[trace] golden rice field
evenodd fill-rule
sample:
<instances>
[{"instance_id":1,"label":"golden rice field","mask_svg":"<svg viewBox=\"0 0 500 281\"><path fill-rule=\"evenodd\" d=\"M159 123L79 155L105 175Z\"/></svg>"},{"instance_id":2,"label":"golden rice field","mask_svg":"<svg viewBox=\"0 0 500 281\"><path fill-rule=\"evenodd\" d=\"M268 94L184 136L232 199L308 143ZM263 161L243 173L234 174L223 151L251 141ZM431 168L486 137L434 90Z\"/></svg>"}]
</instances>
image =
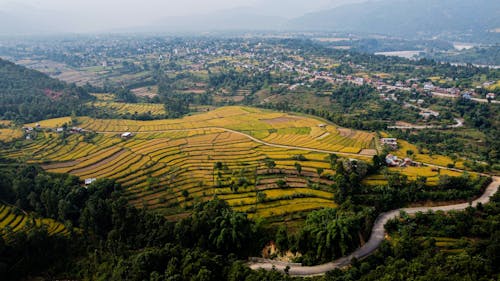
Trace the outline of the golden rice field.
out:
<instances>
[{"instance_id":1,"label":"golden rice field","mask_svg":"<svg viewBox=\"0 0 500 281\"><path fill-rule=\"evenodd\" d=\"M161 104L139 103L123 103L108 101L97 101L95 102L88 103L89 106L92 106L108 112L122 114L142 114L161 115L165 115L166 113L164 106Z\"/></svg>"},{"instance_id":2,"label":"golden rice field","mask_svg":"<svg viewBox=\"0 0 500 281\"><path fill-rule=\"evenodd\" d=\"M92 178L114 178L126 188L126 196L134 206L155 209L174 219L187 212L195 202L208 200L216 196L225 200L235 209L248 212L252 216L275 218L290 217L323 207L335 207L330 181L323 176L334 173L330 166L327 152L347 153L347 157L370 161L371 157L360 154L360 150L374 150L376 141L373 133L341 128L316 118L245 107L234 106L222 108L180 119L145 121L123 120L107 120L78 117L79 127L98 133L90 139L80 134L69 135L65 139L53 132L38 133L36 140L24 141L22 146L1 151L1 156L39 163L50 172L70 173L83 179ZM414 180L417 175L426 176L429 184L435 184L443 173L461 174L444 170L437 173L426 167L409 167L404 169L390 168L388 172L404 174ZM414 150L415 160L445 166L452 162L450 158L419 153L416 147L400 140L400 149L394 153L401 157L406 156L406 150ZM68 117L38 122L44 128L53 128L72 120ZM387 181L384 175L374 175L364 181L369 184L383 184ZM133 137L126 139L119 137L124 132L133 132ZM270 169L266 164L267 159L273 159L276 166ZM300 163L302 169L299 175L295 164ZM322 170L322 176L317 174Z\"/></svg>"},{"instance_id":3,"label":"golden rice field","mask_svg":"<svg viewBox=\"0 0 500 281\"><path fill-rule=\"evenodd\" d=\"M74 174L83 179L90 178L113 178L127 188L126 194L131 203L138 207L146 207L159 210L165 214L174 216L186 211L184 207L188 207L198 200L207 200L215 196L227 200L235 209L248 211L253 216L281 216L335 205L328 181L318 176L317 168L324 168L323 175L335 173L329 167L328 154L315 152L271 147L253 141L243 135L214 128L182 131L139 133L130 139L124 140L114 134L98 134L91 142L85 142L83 136L76 134L63 139L55 133L39 133L37 139L31 142L27 142L23 148L6 151L7 157L24 159L31 162L46 163L42 167L51 172L62 172ZM265 163L266 158L274 159L276 166L273 170L268 170ZM280 179L286 183L286 188L279 188L276 182ZM301 164L302 170L299 177L295 167L296 162ZM258 202L257 197L262 191L265 195L265 201ZM297 161L292 158L299 154L305 157L305 161ZM223 168L219 169L214 168L217 162L223 163Z\"/></svg>"},{"instance_id":4,"label":"golden rice field","mask_svg":"<svg viewBox=\"0 0 500 281\"><path fill-rule=\"evenodd\" d=\"M291 115L290 114L252 108L235 106L220 108L206 113L189 116L179 119L143 121L116 119L103 120L85 117L79 118L79 126L85 129L97 132L110 133L135 132L158 132L178 130L188 130L214 128L222 128L241 132L252 136L263 141L274 144L295 146L306 148L320 149L330 151L357 154L363 149L375 149L374 134L366 132L339 128L331 124L327 124L323 121L315 118ZM48 120L40 123L42 127L46 127L44 123L55 123L55 121Z\"/></svg>"},{"instance_id":5,"label":"golden rice field","mask_svg":"<svg viewBox=\"0 0 500 281\"><path fill-rule=\"evenodd\" d=\"M392 167L387 169L388 175L379 174L371 175L367 177L363 180L363 183L369 185L380 185L387 184L387 176L391 174L397 174L406 175L410 181L416 180L418 176L419 177L426 177L426 184L433 186L438 184L440 176L446 175L455 177L459 177L463 174L460 172L453 171L442 169L437 170L427 166L423 166L421 167Z\"/></svg>"},{"instance_id":6,"label":"golden rice field","mask_svg":"<svg viewBox=\"0 0 500 281\"><path fill-rule=\"evenodd\" d=\"M487 87L487 90L491 91L495 91L496 89L500 88L500 80L497 80L496 83Z\"/></svg>"},{"instance_id":7,"label":"golden rice field","mask_svg":"<svg viewBox=\"0 0 500 281\"><path fill-rule=\"evenodd\" d=\"M195 202L208 200L216 196L227 201L234 209L244 211L253 216L273 218L290 217L323 207L335 207L332 190L328 187L333 183L323 176L334 173L330 166L327 152L347 153L348 157L370 161L371 157L359 153L363 150L376 150L375 136L371 133L341 128L316 118L245 107L222 107L205 113L185 117L180 119L145 121L123 120L108 120L78 117L79 127L98 133L90 139L77 133L64 138L53 132L39 132L35 140L25 141L22 147L13 148L0 152L2 156L40 164L50 172L70 173L83 179L92 178L114 178L126 188L126 195L132 205L159 210L171 218L175 218L187 212ZM459 177L460 173L443 170L437 172L428 167L388 168L389 173L406 174L411 181L418 176L425 176L429 185L437 184L440 175L447 174ZM400 150L393 152L403 159L407 150L413 150L416 161L444 166L454 162L448 157L419 153L416 147L404 141L399 141ZM70 122L70 117L39 121L41 128L54 128ZM363 181L368 184L385 184L387 180L385 175L372 175ZM133 132L133 137L126 139L119 137L124 132ZM269 168L266 164L267 159L272 159L277 166ZM302 167L300 175L296 168L296 162ZM459 168L463 163L455 163ZM317 174L322 170L322 176Z\"/></svg>"},{"instance_id":8,"label":"golden rice field","mask_svg":"<svg viewBox=\"0 0 500 281\"><path fill-rule=\"evenodd\" d=\"M8 126L12 125L12 121L8 120L0 120L0 126Z\"/></svg>"},{"instance_id":9,"label":"golden rice field","mask_svg":"<svg viewBox=\"0 0 500 281\"><path fill-rule=\"evenodd\" d=\"M23 137L23 133L20 129L8 128L4 129L0 128L0 141L7 142Z\"/></svg>"},{"instance_id":10,"label":"golden rice field","mask_svg":"<svg viewBox=\"0 0 500 281\"><path fill-rule=\"evenodd\" d=\"M49 235L55 235L59 234L66 235L70 233L68 231L63 224L56 221L52 219L40 218L33 218L28 215L21 212L15 212L13 208L5 205L0 205L0 236L5 235L8 231L17 232L26 230L35 225L38 226L46 226Z\"/></svg>"},{"instance_id":11,"label":"golden rice field","mask_svg":"<svg viewBox=\"0 0 500 281\"><path fill-rule=\"evenodd\" d=\"M419 162L427 163L445 167L449 164L455 164L455 168L464 169L463 161L459 161L455 162L450 158L446 156L440 155L431 155L425 152L419 153L418 148L414 145L402 140L398 140L398 144L399 148L397 151L393 152L393 154L401 158L407 157L407 151L411 149L414 153L413 160Z\"/></svg>"},{"instance_id":12,"label":"golden rice field","mask_svg":"<svg viewBox=\"0 0 500 281\"><path fill-rule=\"evenodd\" d=\"M24 125L27 127L34 127L37 125L38 125L43 128L55 128L63 126L65 124L71 124L72 120L71 117L59 117L61 118L57 118L45 120Z\"/></svg>"}]
</instances>

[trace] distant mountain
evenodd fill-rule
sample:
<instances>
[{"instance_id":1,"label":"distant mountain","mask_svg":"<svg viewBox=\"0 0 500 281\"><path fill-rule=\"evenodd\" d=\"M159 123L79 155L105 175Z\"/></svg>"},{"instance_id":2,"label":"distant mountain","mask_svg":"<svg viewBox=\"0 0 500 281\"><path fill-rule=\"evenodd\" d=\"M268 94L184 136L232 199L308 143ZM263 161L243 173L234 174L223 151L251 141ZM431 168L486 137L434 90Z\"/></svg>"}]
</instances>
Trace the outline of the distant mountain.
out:
<instances>
[{"instance_id":1,"label":"distant mountain","mask_svg":"<svg viewBox=\"0 0 500 281\"><path fill-rule=\"evenodd\" d=\"M287 29L300 30L320 30L376 33L405 36L442 34L448 32L481 32L500 27L500 1L496 0L381 0L347 5L319 12L311 13L289 21L286 26Z\"/></svg>"},{"instance_id":2,"label":"distant mountain","mask_svg":"<svg viewBox=\"0 0 500 281\"><path fill-rule=\"evenodd\" d=\"M68 116L73 112L78 112L83 106L83 101L93 98L82 88L67 84L56 79L51 78L43 73L20 66L5 60L0 59L0 117L13 120L18 119L25 121L33 121L50 118L64 116Z\"/></svg>"},{"instance_id":3,"label":"distant mountain","mask_svg":"<svg viewBox=\"0 0 500 281\"><path fill-rule=\"evenodd\" d=\"M249 30L275 30L282 26L287 20L283 17L263 14L257 9L246 7L218 11L212 13L189 16L175 17L169 17L159 22L153 27L148 27L158 31L226 31Z\"/></svg>"}]
</instances>

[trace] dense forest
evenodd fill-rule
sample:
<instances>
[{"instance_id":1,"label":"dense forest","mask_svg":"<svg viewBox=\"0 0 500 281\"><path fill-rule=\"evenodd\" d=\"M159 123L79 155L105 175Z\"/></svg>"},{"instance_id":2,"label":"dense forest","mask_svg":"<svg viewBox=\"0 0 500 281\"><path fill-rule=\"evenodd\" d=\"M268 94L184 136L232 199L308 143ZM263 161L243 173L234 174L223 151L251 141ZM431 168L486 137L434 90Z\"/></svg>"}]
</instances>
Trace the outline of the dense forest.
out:
<instances>
[{"instance_id":1,"label":"dense forest","mask_svg":"<svg viewBox=\"0 0 500 281\"><path fill-rule=\"evenodd\" d=\"M65 278L113 280L208 280L283 280L284 276L276 272L250 271L241 261L258 253L268 241L274 240L281 251L288 251L303 253L297 261L307 264L315 264L328 261L343 256L356 248L369 237L371 226L378 212L401 206L408 202L415 202L427 199L446 200L469 198L481 190L489 181L485 179L472 180L466 177L458 178L443 178L439 186L430 190L401 178L392 179L387 186L369 188L360 186L361 176L375 168L358 163L354 166L350 162L338 161L336 165L339 172L336 177L339 208L314 211L309 214L301 230L294 234L288 233L284 227L272 228L266 227L261 222L248 219L246 214L233 211L226 202L218 199L195 205L190 216L176 222L167 221L164 217L145 209L138 210L128 204L121 186L112 180L98 180L86 188L77 177L64 174L50 174L35 166L5 162L0 169L0 201L36 216L54 219L64 224L70 234L49 236L46 228L31 228L24 231L12 232L8 228L3 230L0 251L2 275L14 280L30 275L40 275L50 278L58 277ZM409 193L409 189L421 191Z\"/></svg>"},{"instance_id":2,"label":"dense forest","mask_svg":"<svg viewBox=\"0 0 500 281\"><path fill-rule=\"evenodd\" d=\"M49 118L64 116L68 116L73 113L82 111L84 104L80 101L91 99L91 97L85 89L74 85L70 85L55 79L53 79L42 73L19 66L7 61L0 59L0 118L12 120L17 120L21 123L41 120Z\"/></svg>"}]
</instances>

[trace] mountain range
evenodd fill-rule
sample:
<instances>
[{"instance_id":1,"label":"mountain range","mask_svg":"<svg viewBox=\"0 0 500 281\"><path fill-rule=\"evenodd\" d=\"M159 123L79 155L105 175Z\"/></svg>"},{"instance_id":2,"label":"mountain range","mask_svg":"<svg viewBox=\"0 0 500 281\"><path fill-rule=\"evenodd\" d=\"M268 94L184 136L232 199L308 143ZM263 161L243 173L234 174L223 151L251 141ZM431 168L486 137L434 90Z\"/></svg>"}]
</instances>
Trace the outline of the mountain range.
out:
<instances>
[{"instance_id":1,"label":"mountain range","mask_svg":"<svg viewBox=\"0 0 500 281\"><path fill-rule=\"evenodd\" d=\"M260 1L252 6L236 8L202 14L156 18L149 23L134 24L132 20L129 26L118 27L102 23L96 20L89 24L87 15L66 14L62 15L54 11L42 11L25 7L5 9L0 8L0 35L54 33L109 32L180 32L221 31L332 31L372 33L401 36L432 35L447 33L465 33L483 32L500 28L500 1L496 0L353 0L314 0L305 9L303 1L295 0L288 1L277 0L273 1Z\"/></svg>"}]
</instances>

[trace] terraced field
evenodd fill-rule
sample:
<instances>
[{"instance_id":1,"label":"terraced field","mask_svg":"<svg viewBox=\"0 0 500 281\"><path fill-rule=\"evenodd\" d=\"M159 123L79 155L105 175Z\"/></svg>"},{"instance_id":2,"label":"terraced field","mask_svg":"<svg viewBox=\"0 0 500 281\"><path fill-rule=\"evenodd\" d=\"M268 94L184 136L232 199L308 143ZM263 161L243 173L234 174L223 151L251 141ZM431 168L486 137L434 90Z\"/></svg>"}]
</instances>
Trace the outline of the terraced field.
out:
<instances>
[{"instance_id":1,"label":"terraced field","mask_svg":"<svg viewBox=\"0 0 500 281\"><path fill-rule=\"evenodd\" d=\"M437 170L427 166L421 167L394 167L388 168L388 175L377 174L366 177L362 182L369 185L378 185L387 184L387 179L389 174L397 174L406 175L410 181L416 180L418 176L422 177L426 177L426 184L429 185L434 186L438 184L440 176L445 175L456 177L462 176L462 172L455 171L442 169Z\"/></svg>"},{"instance_id":2,"label":"terraced field","mask_svg":"<svg viewBox=\"0 0 500 281\"><path fill-rule=\"evenodd\" d=\"M23 133L22 131L18 129L8 128L0 128L0 141L7 142L11 141L15 139L23 137Z\"/></svg>"},{"instance_id":3,"label":"terraced field","mask_svg":"<svg viewBox=\"0 0 500 281\"><path fill-rule=\"evenodd\" d=\"M95 101L97 102L92 102L87 105L98 108L106 112L122 114L144 114L148 113L155 116L161 115L165 115L166 113L164 106L161 104L139 103L123 103L108 101Z\"/></svg>"},{"instance_id":4,"label":"terraced field","mask_svg":"<svg viewBox=\"0 0 500 281\"><path fill-rule=\"evenodd\" d=\"M66 137L51 132L39 133L36 141L26 141L22 149L12 149L4 153L5 157L25 159L32 162L44 163L43 167L48 171L70 173L83 178L114 178L127 188L127 197L134 206L156 209L173 218L183 214L195 201L211 199L214 195L224 199L237 210L243 210L255 216L270 217L291 216L323 207L335 207L329 181L323 176L333 174L326 150L347 153L351 157L369 160L371 156L357 154L363 149L374 149L374 136L369 133L342 129L313 118L297 116L252 108L236 107L226 107L206 113L175 120L136 121L126 120L101 120L84 117L79 120L81 128L98 133L90 139L77 133ZM119 138L122 132L133 132L133 137L126 139ZM268 165L271 158L274 162L273 168ZM286 146L304 147L292 149ZM57 122L46 121L39 124ZM297 164L301 167L299 175Z\"/></svg>"},{"instance_id":5,"label":"terraced field","mask_svg":"<svg viewBox=\"0 0 500 281\"><path fill-rule=\"evenodd\" d=\"M413 160L418 162L422 162L436 165L445 167L449 164L454 164L455 167L459 169L464 169L463 161L454 161L449 157L441 155L431 155L427 153L420 153L418 148L414 145L402 140L398 140L399 149L395 152L393 154L401 158L407 157L407 151L410 150L414 152Z\"/></svg>"},{"instance_id":6,"label":"terraced field","mask_svg":"<svg viewBox=\"0 0 500 281\"><path fill-rule=\"evenodd\" d=\"M38 226L46 226L47 230L50 235L55 235L60 234L65 235L69 234L67 230L64 225L51 219L47 219L31 218L27 214L20 212L15 211L14 209L8 206L4 205L0 205L0 236L6 235L5 234L10 231L15 232L23 231L35 225Z\"/></svg>"}]
</instances>

